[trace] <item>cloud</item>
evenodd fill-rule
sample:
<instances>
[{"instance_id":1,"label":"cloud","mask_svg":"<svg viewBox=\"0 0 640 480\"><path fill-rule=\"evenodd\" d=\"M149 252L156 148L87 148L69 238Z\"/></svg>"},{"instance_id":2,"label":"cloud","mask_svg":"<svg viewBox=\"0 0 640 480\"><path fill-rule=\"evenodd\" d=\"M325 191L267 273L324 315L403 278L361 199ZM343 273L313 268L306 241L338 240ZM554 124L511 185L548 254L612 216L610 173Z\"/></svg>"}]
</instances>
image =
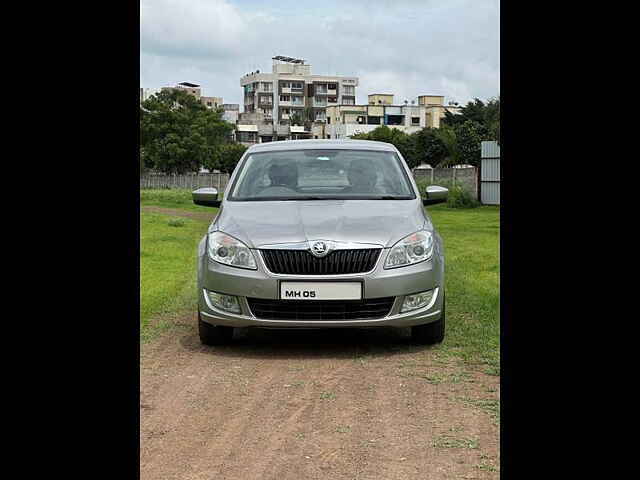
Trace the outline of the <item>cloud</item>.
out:
<instances>
[{"instance_id":1,"label":"cloud","mask_svg":"<svg viewBox=\"0 0 640 480\"><path fill-rule=\"evenodd\" d=\"M462 103L476 97L485 99L499 94L499 2L495 0L451 0L445 1L403 0L367 2L363 0L330 0L308 2L284 0L268 5L262 2L249 0L197 0L186 2L163 0L143 0L141 10L141 86L155 87L182 81L192 81L203 85L205 95L223 96L226 103L241 103L240 76L253 70L271 71L271 56L286 55L304 59L312 65L313 73L351 75L360 77L357 102L366 103L366 95L380 91L394 93L398 103L425 94L441 94Z\"/></svg>"}]
</instances>

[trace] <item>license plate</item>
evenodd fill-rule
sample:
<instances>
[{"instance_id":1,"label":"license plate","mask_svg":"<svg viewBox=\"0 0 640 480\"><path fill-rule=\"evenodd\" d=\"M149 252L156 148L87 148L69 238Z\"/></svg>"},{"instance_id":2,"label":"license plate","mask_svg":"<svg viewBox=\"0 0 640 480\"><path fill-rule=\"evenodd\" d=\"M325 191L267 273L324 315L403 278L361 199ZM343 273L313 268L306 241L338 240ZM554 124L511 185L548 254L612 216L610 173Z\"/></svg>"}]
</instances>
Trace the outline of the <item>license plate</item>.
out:
<instances>
[{"instance_id":1,"label":"license plate","mask_svg":"<svg viewBox=\"0 0 640 480\"><path fill-rule=\"evenodd\" d=\"M280 287L280 298L283 300L358 300L362 299L362 283L358 282L281 282Z\"/></svg>"}]
</instances>

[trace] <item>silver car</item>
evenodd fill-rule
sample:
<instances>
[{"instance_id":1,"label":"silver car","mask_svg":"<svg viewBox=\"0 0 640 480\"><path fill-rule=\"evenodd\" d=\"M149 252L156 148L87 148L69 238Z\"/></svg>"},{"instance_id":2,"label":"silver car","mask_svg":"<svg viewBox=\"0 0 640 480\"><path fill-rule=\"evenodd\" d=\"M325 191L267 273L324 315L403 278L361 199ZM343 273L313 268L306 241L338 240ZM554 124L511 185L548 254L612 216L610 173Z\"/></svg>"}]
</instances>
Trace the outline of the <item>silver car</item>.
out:
<instances>
[{"instance_id":1,"label":"silver car","mask_svg":"<svg viewBox=\"0 0 640 480\"><path fill-rule=\"evenodd\" d=\"M199 331L201 342L207 346L231 341L234 327L292 328L411 327L412 337L420 343L434 343L443 341L445 329L444 253L442 241L423 205L446 202L447 188L427 186L424 200L400 152L393 145L381 142L350 140L302 140L256 144L246 151L230 178L221 201L215 188L203 188L192 192L195 204L221 207L199 246L197 279Z\"/></svg>"}]
</instances>

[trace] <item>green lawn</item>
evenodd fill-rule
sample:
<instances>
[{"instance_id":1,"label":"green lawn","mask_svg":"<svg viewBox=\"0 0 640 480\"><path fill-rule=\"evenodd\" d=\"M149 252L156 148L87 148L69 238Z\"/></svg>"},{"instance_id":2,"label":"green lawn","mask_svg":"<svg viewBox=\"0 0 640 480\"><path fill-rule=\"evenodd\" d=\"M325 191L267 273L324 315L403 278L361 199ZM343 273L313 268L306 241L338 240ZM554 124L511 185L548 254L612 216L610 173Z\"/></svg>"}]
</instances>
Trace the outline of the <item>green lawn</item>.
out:
<instances>
[{"instance_id":1,"label":"green lawn","mask_svg":"<svg viewBox=\"0 0 640 480\"><path fill-rule=\"evenodd\" d=\"M449 209L444 204L427 208L444 241L446 260L447 328L445 342L433 349L437 354L457 358L468 364L481 365L487 373L499 374L499 207L485 206L473 209ZM155 331L163 323L150 325L150 320L183 310L192 309L195 301L196 250L198 242L207 229L208 222L182 218L183 226L170 226L169 221L177 217L142 212L141 217L141 307L140 318L143 339ZM190 191L162 190L141 191L141 204L195 211L205 211L215 215L215 209L195 206L191 202Z\"/></svg>"},{"instance_id":2,"label":"green lawn","mask_svg":"<svg viewBox=\"0 0 640 480\"><path fill-rule=\"evenodd\" d=\"M196 255L198 242L206 232L209 222L142 212L141 217L140 287L141 299L140 317L141 327L141 336L144 340L164 325L162 318L168 314L174 314L194 307L195 297ZM149 322L154 319L153 325Z\"/></svg>"},{"instance_id":3,"label":"green lawn","mask_svg":"<svg viewBox=\"0 0 640 480\"><path fill-rule=\"evenodd\" d=\"M445 248L446 287L447 309L447 328L445 341L437 348L442 354L459 356L467 363L481 364L486 366L484 371L497 375L499 371L499 340L500 332L499 285L500 271L499 254L500 208L492 206L484 206L473 209L450 209L443 205L427 208L435 225L443 239Z\"/></svg>"},{"instance_id":4,"label":"green lawn","mask_svg":"<svg viewBox=\"0 0 640 480\"><path fill-rule=\"evenodd\" d=\"M200 206L193 203L191 190L179 189L146 189L140 191L140 206L155 206L159 207L180 209L190 211L212 213L212 219L214 210L210 207ZM222 192L220 192L220 198L222 198Z\"/></svg>"}]
</instances>

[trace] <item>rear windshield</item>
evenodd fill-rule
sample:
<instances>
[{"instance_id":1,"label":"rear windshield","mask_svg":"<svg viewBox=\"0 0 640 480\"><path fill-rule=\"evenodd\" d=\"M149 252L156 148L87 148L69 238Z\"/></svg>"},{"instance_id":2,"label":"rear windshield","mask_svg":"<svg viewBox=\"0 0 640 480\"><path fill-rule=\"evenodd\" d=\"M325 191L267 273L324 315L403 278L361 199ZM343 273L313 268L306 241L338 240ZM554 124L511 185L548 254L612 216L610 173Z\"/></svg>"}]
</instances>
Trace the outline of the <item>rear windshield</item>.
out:
<instances>
[{"instance_id":1,"label":"rear windshield","mask_svg":"<svg viewBox=\"0 0 640 480\"><path fill-rule=\"evenodd\" d=\"M251 154L243 163L228 200L236 201L355 199L396 200L412 199L416 198L410 182L398 156L393 152L358 150L293 150L289 151L277 151Z\"/></svg>"}]
</instances>

